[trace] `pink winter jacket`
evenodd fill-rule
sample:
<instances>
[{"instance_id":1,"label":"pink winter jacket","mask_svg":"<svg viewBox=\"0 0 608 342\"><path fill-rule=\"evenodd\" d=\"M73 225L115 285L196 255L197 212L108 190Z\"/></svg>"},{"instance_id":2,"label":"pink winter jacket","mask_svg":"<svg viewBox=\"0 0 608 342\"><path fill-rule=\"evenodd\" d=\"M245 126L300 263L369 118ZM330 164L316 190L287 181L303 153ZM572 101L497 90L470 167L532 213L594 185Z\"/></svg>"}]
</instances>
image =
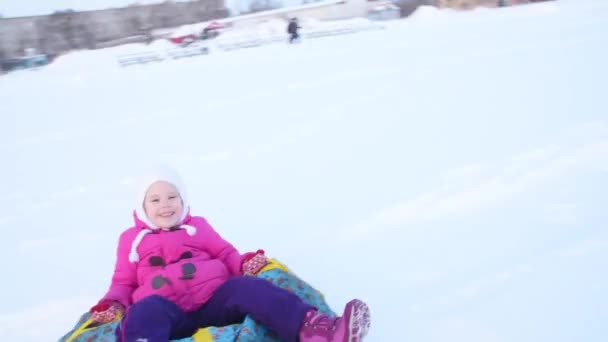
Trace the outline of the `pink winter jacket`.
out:
<instances>
[{"instance_id":1,"label":"pink winter jacket","mask_svg":"<svg viewBox=\"0 0 608 342\"><path fill-rule=\"evenodd\" d=\"M231 276L241 275L242 257L236 249L216 232L204 218L187 215L183 223L197 228L195 235L191 236L183 229L171 231L160 230L146 234L137 247L140 262L130 262L129 255L134 239L142 229L147 229L146 225L134 215L137 224L121 234L118 245L116 265L109 290L100 302L110 300L117 301L126 307L150 295L160 295L174 302L186 312L194 311L209 300L216 289Z\"/></svg>"}]
</instances>

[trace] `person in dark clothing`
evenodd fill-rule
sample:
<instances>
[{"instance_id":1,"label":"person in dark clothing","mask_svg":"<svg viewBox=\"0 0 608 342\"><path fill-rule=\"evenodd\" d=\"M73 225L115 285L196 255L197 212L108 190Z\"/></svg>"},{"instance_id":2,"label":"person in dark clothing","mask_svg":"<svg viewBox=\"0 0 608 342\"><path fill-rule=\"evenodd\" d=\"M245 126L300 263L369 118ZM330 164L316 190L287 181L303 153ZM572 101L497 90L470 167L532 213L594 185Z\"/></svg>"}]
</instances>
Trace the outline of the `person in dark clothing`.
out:
<instances>
[{"instance_id":1,"label":"person in dark clothing","mask_svg":"<svg viewBox=\"0 0 608 342\"><path fill-rule=\"evenodd\" d=\"M301 27L299 26L297 18L291 18L289 22L287 29L287 33L290 35L289 39L289 43L292 44L295 42L299 41L300 36L299 35L298 31Z\"/></svg>"}]
</instances>

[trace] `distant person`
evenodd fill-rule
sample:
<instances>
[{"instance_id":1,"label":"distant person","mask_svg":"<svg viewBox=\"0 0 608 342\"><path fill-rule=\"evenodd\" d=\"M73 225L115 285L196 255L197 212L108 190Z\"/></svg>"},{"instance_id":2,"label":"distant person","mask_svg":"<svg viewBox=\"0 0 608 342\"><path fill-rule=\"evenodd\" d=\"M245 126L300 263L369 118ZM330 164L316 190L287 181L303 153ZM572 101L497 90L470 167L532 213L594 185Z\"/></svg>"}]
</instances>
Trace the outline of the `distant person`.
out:
<instances>
[{"instance_id":1,"label":"distant person","mask_svg":"<svg viewBox=\"0 0 608 342\"><path fill-rule=\"evenodd\" d=\"M287 29L287 33L290 35L289 39L289 43L292 44L299 41L300 36L298 31L301 27L299 25L297 18L291 18L288 25Z\"/></svg>"}]
</instances>

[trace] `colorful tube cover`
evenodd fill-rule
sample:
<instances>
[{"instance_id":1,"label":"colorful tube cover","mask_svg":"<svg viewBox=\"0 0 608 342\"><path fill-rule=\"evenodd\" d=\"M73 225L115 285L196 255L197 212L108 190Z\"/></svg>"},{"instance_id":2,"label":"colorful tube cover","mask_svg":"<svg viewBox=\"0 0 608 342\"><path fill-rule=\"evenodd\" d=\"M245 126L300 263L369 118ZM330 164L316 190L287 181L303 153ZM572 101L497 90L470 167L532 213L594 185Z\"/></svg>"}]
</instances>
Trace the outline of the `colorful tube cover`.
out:
<instances>
[{"instance_id":1,"label":"colorful tube cover","mask_svg":"<svg viewBox=\"0 0 608 342\"><path fill-rule=\"evenodd\" d=\"M208 327L199 329L192 337L171 341L175 342L282 342L269 331L248 316L242 323L221 327ZM296 294L307 303L316 307L322 312L331 316L335 316L334 312L330 309L321 293L300 279L282 264L272 258L270 264L261 271L258 276ZM59 339L59 342L116 342L115 331L120 321L94 326L87 311L79 320L72 330Z\"/></svg>"}]
</instances>

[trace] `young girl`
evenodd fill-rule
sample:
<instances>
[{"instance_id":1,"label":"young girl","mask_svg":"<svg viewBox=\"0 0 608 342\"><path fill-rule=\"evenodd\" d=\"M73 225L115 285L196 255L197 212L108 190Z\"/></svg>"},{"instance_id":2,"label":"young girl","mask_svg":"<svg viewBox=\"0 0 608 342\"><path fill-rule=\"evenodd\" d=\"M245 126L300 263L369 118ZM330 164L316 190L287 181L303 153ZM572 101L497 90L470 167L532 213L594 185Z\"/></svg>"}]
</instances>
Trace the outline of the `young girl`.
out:
<instances>
[{"instance_id":1,"label":"young girl","mask_svg":"<svg viewBox=\"0 0 608 342\"><path fill-rule=\"evenodd\" d=\"M255 276L268 262L262 250L242 255L213 229L203 217L191 216L184 187L178 175L170 169L162 168L143 178L134 213L135 225L122 233L119 239L115 269L108 292L91 310L93 320L102 323L111 322L124 313L117 335L118 342L163 342L190 336L203 326L223 326L242 322L247 314L276 334L284 342L360 342L370 327L369 310L366 304L356 298L347 304L341 317L332 318L318 312L294 294Z\"/></svg>"}]
</instances>

